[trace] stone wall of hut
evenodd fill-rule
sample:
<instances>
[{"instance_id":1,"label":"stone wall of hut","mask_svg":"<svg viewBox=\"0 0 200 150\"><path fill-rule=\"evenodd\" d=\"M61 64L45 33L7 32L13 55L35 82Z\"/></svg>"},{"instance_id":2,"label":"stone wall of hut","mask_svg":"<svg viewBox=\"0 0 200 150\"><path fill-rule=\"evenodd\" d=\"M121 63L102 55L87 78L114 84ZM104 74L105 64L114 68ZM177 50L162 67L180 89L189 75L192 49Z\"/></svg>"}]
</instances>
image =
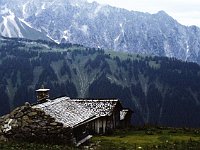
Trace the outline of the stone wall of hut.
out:
<instances>
[{"instance_id":1,"label":"stone wall of hut","mask_svg":"<svg viewBox=\"0 0 200 150\"><path fill-rule=\"evenodd\" d=\"M27 104L28 105L22 106L17 108L9 114L4 116L0 118L0 140L9 141L9 140L33 142L52 143L59 143L72 144L73 142L73 138L72 129L68 127L64 127L62 123L56 122L55 119L50 116L45 114L45 112L39 109L32 108L31 106Z\"/></svg>"}]
</instances>

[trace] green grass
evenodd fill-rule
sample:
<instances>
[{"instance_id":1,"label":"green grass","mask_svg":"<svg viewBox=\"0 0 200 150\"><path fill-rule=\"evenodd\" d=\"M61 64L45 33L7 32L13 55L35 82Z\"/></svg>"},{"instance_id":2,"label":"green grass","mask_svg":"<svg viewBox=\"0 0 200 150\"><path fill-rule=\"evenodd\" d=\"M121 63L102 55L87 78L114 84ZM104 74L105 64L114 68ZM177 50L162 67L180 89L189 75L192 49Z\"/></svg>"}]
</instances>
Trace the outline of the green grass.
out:
<instances>
[{"instance_id":1,"label":"green grass","mask_svg":"<svg viewBox=\"0 0 200 150\"><path fill-rule=\"evenodd\" d=\"M116 131L114 135L108 136L97 136L92 139L92 143L98 142L99 144L99 149L131 149L129 150L138 149L167 149L176 149L181 150L190 147L190 149L200 149L200 135L197 135L192 132L185 132L181 131L171 132L171 130L160 130L158 129L137 131L132 129L131 130L121 131Z\"/></svg>"},{"instance_id":2,"label":"green grass","mask_svg":"<svg viewBox=\"0 0 200 150\"><path fill-rule=\"evenodd\" d=\"M149 61L149 65L151 68L158 69L160 68L160 64L158 64L154 61Z\"/></svg>"},{"instance_id":3,"label":"green grass","mask_svg":"<svg viewBox=\"0 0 200 150\"><path fill-rule=\"evenodd\" d=\"M129 52L126 53L122 51L107 50L105 50L105 54L109 55L111 58L118 57L122 60L130 59L133 60L139 60L146 59L144 58L149 56L150 55L141 54L127 53Z\"/></svg>"},{"instance_id":4,"label":"green grass","mask_svg":"<svg viewBox=\"0 0 200 150\"><path fill-rule=\"evenodd\" d=\"M72 150L76 148L69 147L65 145L54 145L42 144L34 143L18 142L0 142L0 150Z\"/></svg>"},{"instance_id":5,"label":"green grass","mask_svg":"<svg viewBox=\"0 0 200 150\"><path fill-rule=\"evenodd\" d=\"M54 145L34 143L18 142L0 142L0 150L67 150L82 149L105 150L141 150L139 149L148 150L157 150L155 149L162 150L199 150L200 148L200 134L199 130L172 129L165 129L151 128L149 129L141 129L143 130L135 129L119 130L115 131L112 135L104 136L94 136L91 140L89 144L90 145L85 147L83 146L78 148L70 147L66 145Z\"/></svg>"}]
</instances>

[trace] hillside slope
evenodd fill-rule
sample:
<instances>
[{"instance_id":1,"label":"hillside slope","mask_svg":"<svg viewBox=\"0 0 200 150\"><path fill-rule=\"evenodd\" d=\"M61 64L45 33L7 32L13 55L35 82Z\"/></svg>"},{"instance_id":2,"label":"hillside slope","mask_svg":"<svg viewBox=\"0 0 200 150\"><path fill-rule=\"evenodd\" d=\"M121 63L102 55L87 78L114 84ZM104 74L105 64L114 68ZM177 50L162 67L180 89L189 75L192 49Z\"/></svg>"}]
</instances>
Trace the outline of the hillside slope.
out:
<instances>
[{"instance_id":1,"label":"hillside slope","mask_svg":"<svg viewBox=\"0 0 200 150\"><path fill-rule=\"evenodd\" d=\"M133 121L134 124L146 123L173 126L187 126L200 127L200 89L199 85L200 81L200 66L194 63L188 63L177 60L173 58L157 57L152 57L112 52L105 52L101 49L87 48L79 45L67 44L57 44L52 42L24 40L20 39L12 39L2 38L0 42L0 113L5 114L15 107L20 105L27 101L34 103L36 102L35 89L39 88L42 84L51 89L50 97L53 98L65 95L72 97L91 98L119 98L124 106L134 110Z\"/></svg>"}]
</instances>

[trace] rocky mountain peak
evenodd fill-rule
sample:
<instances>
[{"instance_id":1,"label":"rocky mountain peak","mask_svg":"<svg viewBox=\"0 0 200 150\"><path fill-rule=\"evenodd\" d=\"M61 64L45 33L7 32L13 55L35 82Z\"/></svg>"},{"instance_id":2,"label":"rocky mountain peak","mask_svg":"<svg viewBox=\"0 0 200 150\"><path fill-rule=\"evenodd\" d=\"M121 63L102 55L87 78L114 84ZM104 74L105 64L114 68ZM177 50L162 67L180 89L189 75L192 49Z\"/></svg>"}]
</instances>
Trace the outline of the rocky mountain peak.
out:
<instances>
[{"instance_id":1,"label":"rocky mountain peak","mask_svg":"<svg viewBox=\"0 0 200 150\"><path fill-rule=\"evenodd\" d=\"M14 0L7 1L3 0L0 4L0 7L4 7L14 13L15 17L22 19L34 29L41 32L55 41L59 43L62 42L67 42L76 43L91 47L98 47L106 49L111 49L116 51L120 51L143 54L152 55L174 57L187 61L192 61L200 63L199 55L200 47L200 32L199 28L187 27L180 24L165 12L161 11L155 14L144 13L117 8L106 5L101 5L95 2L89 3L85 0L27 0L29 1L21 0L14 1Z\"/></svg>"}]
</instances>

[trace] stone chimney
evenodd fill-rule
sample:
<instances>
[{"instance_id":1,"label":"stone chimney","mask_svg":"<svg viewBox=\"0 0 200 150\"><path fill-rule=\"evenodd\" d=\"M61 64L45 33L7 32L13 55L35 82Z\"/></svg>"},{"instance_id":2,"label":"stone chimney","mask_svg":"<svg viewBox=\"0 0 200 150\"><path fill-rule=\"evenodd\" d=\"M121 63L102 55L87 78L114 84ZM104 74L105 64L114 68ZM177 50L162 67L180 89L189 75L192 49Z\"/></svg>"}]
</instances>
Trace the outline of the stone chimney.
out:
<instances>
[{"instance_id":1,"label":"stone chimney","mask_svg":"<svg viewBox=\"0 0 200 150\"><path fill-rule=\"evenodd\" d=\"M37 96L37 101L40 102L45 102L48 98L49 100L49 93L50 89L45 89L43 84L40 89L36 90Z\"/></svg>"}]
</instances>

